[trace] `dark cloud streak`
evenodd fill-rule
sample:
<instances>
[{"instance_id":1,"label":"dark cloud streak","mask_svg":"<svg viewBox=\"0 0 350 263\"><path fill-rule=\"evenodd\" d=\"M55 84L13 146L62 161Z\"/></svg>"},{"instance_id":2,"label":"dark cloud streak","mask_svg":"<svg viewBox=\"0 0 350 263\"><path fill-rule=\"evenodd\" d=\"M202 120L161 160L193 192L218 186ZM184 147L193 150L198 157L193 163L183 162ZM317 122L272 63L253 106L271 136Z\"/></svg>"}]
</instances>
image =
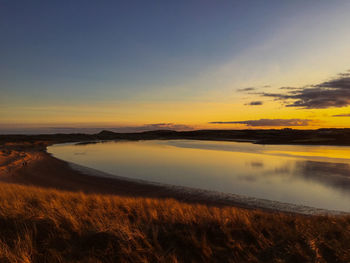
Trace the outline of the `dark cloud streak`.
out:
<instances>
[{"instance_id":1,"label":"dark cloud streak","mask_svg":"<svg viewBox=\"0 0 350 263\"><path fill-rule=\"evenodd\" d=\"M350 117L350 113L348 114L340 114L334 115L331 117Z\"/></svg>"},{"instance_id":2,"label":"dark cloud streak","mask_svg":"<svg viewBox=\"0 0 350 263\"><path fill-rule=\"evenodd\" d=\"M284 93L260 93L261 96L268 97L272 97L278 100L286 102L286 107L297 107L307 109L323 109L333 107L344 107L350 105L350 72L340 74L335 78L329 81L324 82L319 84L305 87L297 88L286 88L291 91Z\"/></svg>"},{"instance_id":3,"label":"dark cloud streak","mask_svg":"<svg viewBox=\"0 0 350 263\"><path fill-rule=\"evenodd\" d=\"M244 92L253 91L256 89L252 87L247 87L249 88L244 88L236 90L239 92Z\"/></svg>"},{"instance_id":4,"label":"dark cloud streak","mask_svg":"<svg viewBox=\"0 0 350 263\"><path fill-rule=\"evenodd\" d=\"M142 130L146 130L161 129L166 129L183 130L189 130L194 129L190 126L182 124L170 123L156 123L152 124L146 124L142 126L137 127Z\"/></svg>"},{"instance_id":5,"label":"dark cloud streak","mask_svg":"<svg viewBox=\"0 0 350 263\"><path fill-rule=\"evenodd\" d=\"M263 102L261 101L253 101L244 105L253 106L258 106L263 105Z\"/></svg>"},{"instance_id":6,"label":"dark cloud streak","mask_svg":"<svg viewBox=\"0 0 350 263\"><path fill-rule=\"evenodd\" d=\"M256 127L263 126L306 126L310 123L310 119L258 119L260 120L256 120L236 121L220 121L208 122L211 124L244 124L248 126Z\"/></svg>"}]
</instances>

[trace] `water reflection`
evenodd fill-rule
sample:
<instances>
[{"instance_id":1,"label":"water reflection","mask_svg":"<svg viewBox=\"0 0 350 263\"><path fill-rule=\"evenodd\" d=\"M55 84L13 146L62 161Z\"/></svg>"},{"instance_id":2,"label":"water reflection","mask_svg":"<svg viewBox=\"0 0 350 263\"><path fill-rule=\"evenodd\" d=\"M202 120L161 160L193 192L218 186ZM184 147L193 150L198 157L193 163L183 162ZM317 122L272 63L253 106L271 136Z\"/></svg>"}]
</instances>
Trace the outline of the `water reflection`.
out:
<instances>
[{"instance_id":1,"label":"water reflection","mask_svg":"<svg viewBox=\"0 0 350 263\"><path fill-rule=\"evenodd\" d=\"M321 183L327 186L330 186L341 190L349 194L350 194L350 165L346 163L319 162L311 161L301 161L296 163L296 170L294 174L297 176L301 176L306 179L312 181L316 181Z\"/></svg>"},{"instance_id":2,"label":"water reflection","mask_svg":"<svg viewBox=\"0 0 350 263\"><path fill-rule=\"evenodd\" d=\"M179 140L170 141L110 142L79 145L60 145L49 147L49 151L55 156L62 159L112 174L163 183L186 186L256 197L329 209L350 211L350 159L344 154L349 151L350 147L320 146L257 145L248 143Z\"/></svg>"},{"instance_id":3,"label":"water reflection","mask_svg":"<svg viewBox=\"0 0 350 263\"><path fill-rule=\"evenodd\" d=\"M263 168L264 164L263 162L259 161L252 161L254 162L250 162L251 167L256 168Z\"/></svg>"},{"instance_id":4,"label":"water reflection","mask_svg":"<svg viewBox=\"0 0 350 263\"><path fill-rule=\"evenodd\" d=\"M255 169L259 169L263 170L259 173L254 175L239 176L238 178L241 180L252 181L256 181L263 176L266 181L266 177L283 176L287 179L292 180L296 177L301 177L306 180L313 182L317 182L322 184L326 186L341 190L350 195L350 164L345 163L322 162L307 160L303 161L297 161L292 165L288 162L279 167L272 169L268 170L264 170L264 162L249 162L250 166Z\"/></svg>"}]
</instances>

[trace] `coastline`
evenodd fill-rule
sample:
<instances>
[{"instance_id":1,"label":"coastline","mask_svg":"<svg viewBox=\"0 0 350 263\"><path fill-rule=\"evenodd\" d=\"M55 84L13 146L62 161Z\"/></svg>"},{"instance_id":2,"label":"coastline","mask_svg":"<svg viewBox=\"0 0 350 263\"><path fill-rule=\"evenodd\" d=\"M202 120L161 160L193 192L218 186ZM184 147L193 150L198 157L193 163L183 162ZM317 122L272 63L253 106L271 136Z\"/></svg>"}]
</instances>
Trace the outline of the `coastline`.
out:
<instances>
[{"instance_id":1,"label":"coastline","mask_svg":"<svg viewBox=\"0 0 350 263\"><path fill-rule=\"evenodd\" d=\"M183 202L203 204L214 206L230 206L248 209L254 209L269 212L279 212L308 215L344 215L348 212L328 210L305 206L239 195L225 193L195 188L164 184L128 178L109 174L93 169L58 159L54 157L46 151L46 147L41 147L36 149L6 149L1 152L9 152L17 157L7 161L0 163L0 180L7 182L28 185L33 185L48 188L53 188L66 191L82 192L86 193L116 195L134 197L156 198L169 199L175 199ZM23 156L25 159L25 165L22 161ZM11 167L10 171L7 167Z\"/></svg>"},{"instance_id":2,"label":"coastline","mask_svg":"<svg viewBox=\"0 0 350 263\"><path fill-rule=\"evenodd\" d=\"M217 202L221 204L227 203L229 205L238 206L241 208L269 210L267 211L280 212L293 213L307 215L345 215L350 213L342 211L324 209L307 206L264 199L251 197L249 196L233 194L216 191L197 188L167 184L154 182L138 179L129 178L110 174L91 168L79 165L71 162L67 162L71 168L84 174L87 176L96 177L101 177L115 179L130 182L142 184L146 187L149 186L157 186L166 189L167 191L175 193L179 195L186 196L190 199L194 197L197 199L209 202Z\"/></svg>"}]
</instances>

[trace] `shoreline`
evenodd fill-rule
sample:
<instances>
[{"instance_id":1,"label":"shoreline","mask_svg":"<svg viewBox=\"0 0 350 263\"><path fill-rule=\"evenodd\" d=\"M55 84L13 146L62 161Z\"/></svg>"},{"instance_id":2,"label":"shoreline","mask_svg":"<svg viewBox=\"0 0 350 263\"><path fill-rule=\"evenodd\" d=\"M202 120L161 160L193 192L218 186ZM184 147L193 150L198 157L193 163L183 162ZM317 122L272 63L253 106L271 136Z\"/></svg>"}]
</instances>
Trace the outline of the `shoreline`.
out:
<instances>
[{"instance_id":1,"label":"shoreline","mask_svg":"<svg viewBox=\"0 0 350 263\"><path fill-rule=\"evenodd\" d=\"M108 174L94 169L61 160L53 156L46 151L46 147L18 149L12 147L2 150L0 153L10 152L18 157L11 160L14 162L7 163L6 161L0 164L0 180L6 182L44 187L70 191L97 194L104 194L137 197L169 199L175 199L182 202L204 204L212 206L229 206L247 209L261 210L267 212L279 212L295 214L310 215L345 215L349 213L343 211L329 210L288 203L256 198L252 197L189 187L179 186L146 181ZM7 174L3 172L10 164L12 167L11 171ZM24 155L26 159L24 166L22 160Z\"/></svg>"},{"instance_id":2,"label":"shoreline","mask_svg":"<svg viewBox=\"0 0 350 263\"><path fill-rule=\"evenodd\" d=\"M238 203L240 208L268 210L269 211L301 214L306 215L344 215L349 214L348 212L335 210L330 210L295 204L276 201L248 196L227 193L216 191L190 187L167 184L137 179L114 175L91 168L73 163L67 162L71 168L91 177L102 177L121 180L131 182L139 183L144 185L157 186L164 188L172 192L178 193L181 195L193 195L201 199L210 201L228 203L232 202L236 207Z\"/></svg>"}]
</instances>

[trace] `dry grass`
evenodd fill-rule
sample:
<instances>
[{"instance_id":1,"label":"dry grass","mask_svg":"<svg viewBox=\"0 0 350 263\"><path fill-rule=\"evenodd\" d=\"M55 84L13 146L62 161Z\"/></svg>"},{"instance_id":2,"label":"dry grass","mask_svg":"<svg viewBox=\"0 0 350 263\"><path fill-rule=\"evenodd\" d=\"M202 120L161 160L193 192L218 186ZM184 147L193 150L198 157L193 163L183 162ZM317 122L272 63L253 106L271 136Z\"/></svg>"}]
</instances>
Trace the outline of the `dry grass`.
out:
<instances>
[{"instance_id":1,"label":"dry grass","mask_svg":"<svg viewBox=\"0 0 350 263\"><path fill-rule=\"evenodd\" d=\"M161 200L141 198L129 198L101 195L90 195L0 183L0 262L211 262L350 262L350 217L311 217L276 214L232 208L221 208L187 204L172 200Z\"/></svg>"}]
</instances>

